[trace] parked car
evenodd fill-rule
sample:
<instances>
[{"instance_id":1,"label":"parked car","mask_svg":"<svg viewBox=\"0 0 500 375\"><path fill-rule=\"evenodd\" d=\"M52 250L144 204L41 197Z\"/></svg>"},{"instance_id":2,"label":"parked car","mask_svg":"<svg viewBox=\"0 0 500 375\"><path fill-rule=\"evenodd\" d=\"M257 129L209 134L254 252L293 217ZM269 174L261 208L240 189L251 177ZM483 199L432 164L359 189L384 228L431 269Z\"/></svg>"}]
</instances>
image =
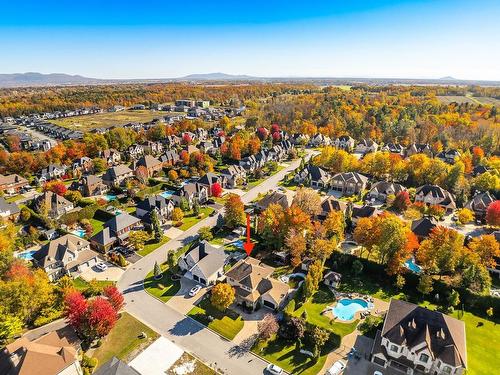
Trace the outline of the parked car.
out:
<instances>
[{"instance_id":1,"label":"parked car","mask_svg":"<svg viewBox=\"0 0 500 375\"><path fill-rule=\"evenodd\" d=\"M108 266L105 263L101 262L97 264L96 263L96 268L101 271L103 271L107 270Z\"/></svg>"},{"instance_id":2,"label":"parked car","mask_svg":"<svg viewBox=\"0 0 500 375\"><path fill-rule=\"evenodd\" d=\"M279 375L283 374L284 371L278 366L273 364L269 364L266 368L267 372L274 375Z\"/></svg>"},{"instance_id":3,"label":"parked car","mask_svg":"<svg viewBox=\"0 0 500 375\"><path fill-rule=\"evenodd\" d=\"M213 210L215 211L213 211L208 215L211 217L215 216L217 213L217 211Z\"/></svg>"},{"instance_id":4,"label":"parked car","mask_svg":"<svg viewBox=\"0 0 500 375\"><path fill-rule=\"evenodd\" d=\"M327 371L327 375L340 375L344 370L346 366L344 362L340 360L339 360L333 364L331 368Z\"/></svg>"},{"instance_id":5,"label":"parked car","mask_svg":"<svg viewBox=\"0 0 500 375\"><path fill-rule=\"evenodd\" d=\"M189 296L194 297L201 289L202 288L201 285L197 285L191 289L189 293Z\"/></svg>"},{"instance_id":6,"label":"parked car","mask_svg":"<svg viewBox=\"0 0 500 375\"><path fill-rule=\"evenodd\" d=\"M377 371L374 371L373 375L382 375L384 374L380 371L376 370Z\"/></svg>"}]
</instances>

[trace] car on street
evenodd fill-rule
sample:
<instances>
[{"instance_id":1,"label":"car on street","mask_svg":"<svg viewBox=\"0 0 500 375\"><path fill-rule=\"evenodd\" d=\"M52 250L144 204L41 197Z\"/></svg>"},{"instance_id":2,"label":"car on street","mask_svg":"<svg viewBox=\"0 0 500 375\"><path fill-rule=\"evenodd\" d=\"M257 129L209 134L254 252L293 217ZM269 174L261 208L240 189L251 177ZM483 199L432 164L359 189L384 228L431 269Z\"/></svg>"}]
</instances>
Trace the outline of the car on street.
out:
<instances>
[{"instance_id":1,"label":"car on street","mask_svg":"<svg viewBox=\"0 0 500 375\"><path fill-rule=\"evenodd\" d=\"M96 264L96 268L101 271L103 271L107 270L108 266L104 263L102 262Z\"/></svg>"},{"instance_id":2,"label":"car on street","mask_svg":"<svg viewBox=\"0 0 500 375\"><path fill-rule=\"evenodd\" d=\"M189 292L189 296L193 297L202 289L201 285L196 285L196 286L192 288Z\"/></svg>"},{"instance_id":3,"label":"car on street","mask_svg":"<svg viewBox=\"0 0 500 375\"><path fill-rule=\"evenodd\" d=\"M346 366L344 362L340 360L337 360L327 372L327 375L340 375L344 370Z\"/></svg>"},{"instance_id":4,"label":"car on street","mask_svg":"<svg viewBox=\"0 0 500 375\"><path fill-rule=\"evenodd\" d=\"M373 375L382 375L384 374L380 371L376 370L377 371L374 371Z\"/></svg>"},{"instance_id":5,"label":"car on street","mask_svg":"<svg viewBox=\"0 0 500 375\"><path fill-rule=\"evenodd\" d=\"M282 369L278 366L273 364L269 364L266 368L267 372L274 375L280 375L284 373L283 369Z\"/></svg>"}]
</instances>

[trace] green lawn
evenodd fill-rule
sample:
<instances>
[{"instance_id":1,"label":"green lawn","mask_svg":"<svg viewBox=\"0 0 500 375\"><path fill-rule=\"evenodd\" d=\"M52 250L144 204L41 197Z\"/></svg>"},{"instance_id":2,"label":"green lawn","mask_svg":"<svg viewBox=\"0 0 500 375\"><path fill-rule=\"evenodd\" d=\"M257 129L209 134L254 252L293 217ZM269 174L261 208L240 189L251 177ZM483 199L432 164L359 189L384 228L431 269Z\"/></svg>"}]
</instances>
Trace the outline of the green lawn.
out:
<instances>
[{"instance_id":1,"label":"green lawn","mask_svg":"<svg viewBox=\"0 0 500 375\"><path fill-rule=\"evenodd\" d=\"M21 194L17 195L14 195L5 199L7 203L12 203L17 201L23 198L23 195L19 195Z\"/></svg>"},{"instance_id":2,"label":"green lawn","mask_svg":"<svg viewBox=\"0 0 500 375\"><path fill-rule=\"evenodd\" d=\"M334 297L329 290L325 288L321 288L312 298L307 301L299 308L295 310L294 315L301 316L305 309L307 312L307 321L322 328L326 329L342 337L354 331L359 321L359 319L349 323L337 322L333 321L330 316L320 314L328 306L332 306L335 302Z\"/></svg>"},{"instance_id":3,"label":"green lawn","mask_svg":"<svg viewBox=\"0 0 500 375\"><path fill-rule=\"evenodd\" d=\"M92 235L93 235L99 232L103 229L104 222L93 218L89 220L93 228L93 232Z\"/></svg>"},{"instance_id":4,"label":"green lawn","mask_svg":"<svg viewBox=\"0 0 500 375\"><path fill-rule=\"evenodd\" d=\"M76 277L78 278L73 279L73 285L77 290L82 291L83 291L89 287L89 282L80 277ZM102 286L100 287L105 287L109 285L114 285L115 283L114 281L98 280L97 281L98 285Z\"/></svg>"},{"instance_id":5,"label":"green lawn","mask_svg":"<svg viewBox=\"0 0 500 375\"><path fill-rule=\"evenodd\" d=\"M240 315L231 310L227 310L225 313L221 312L212 306L208 298L206 298L197 306L194 307L187 315L203 324L227 339L232 340L243 327L244 323ZM214 319L211 321L207 318L211 315Z\"/></svg>"},{"instance_id":6,"label":"green lawn","mask_svg":"<svg viewBox=\"0 0 500 375\"><path fill-rule=\"evenodd\" d=\"M104 364L114 356L127 362L130 355L143 349L159 337L159 335L148 327L124 311L115 326L107 336L102 339L102 345L93 352L92 356L98 359L98 366ZM142 332L146 333L147 337L143 339L139 338Z\"/></svg>"},{"instance_id":7,"label":"green lawn","mask_svg":"<svg viewBox=\"0 0 500 375\"><path fill-rule=\"evenodd\" d=\"M208 216L214 211L212 208L208 207L201 207L200 212L201 218L199 218L191 212L190 212L186 215L182 221L183 223L179 228L179 229L184 231L188 229L200 221Z\"/></svg>"},{"instance_id":8,"label":"green lawn","mask_svg":"<svg viewBox=\"0 0 500 375\"><path fill-rule=\"evenodd\" d=\"M148 255L150 253L155 250L160 246L164 244L170 240L171 239L166 236L165 236L159 241L161 242L157 242L156 243L154 239L149 240L145 245L143 250L137 252L138 255L144 256Z\"/></svg>"},{"instance_id":9,"label":"green lawn","mask_svg":"<svg viewBox=\"0 0 500 375\"><path fill-rule=\"evenodd\" d=\"M163 302L166 302L179 291L180 287L180 281L173 281L171 278L171 274L167 268L166 263L161 265L163 272L163 276L160 280L155 280L153 270L149 272L147 276L144 281L144 287L147 292L155 297L159 299Z\"/></svg>"},{"instance_id":10,"label":"green lawn","mask_svg":"<svg viewBox=\"0 0 500 375\"><path fill-rule=\"evenodd\" d=\"M492 374L497 373L495 369L500 362L500 325L495 323L478 317L466 311L463 316L460 312L456 311L453 314L454 317L463 321L466 326L466 341L468 361L467 375L473 375Z\"/></svg>"}]
</instances>

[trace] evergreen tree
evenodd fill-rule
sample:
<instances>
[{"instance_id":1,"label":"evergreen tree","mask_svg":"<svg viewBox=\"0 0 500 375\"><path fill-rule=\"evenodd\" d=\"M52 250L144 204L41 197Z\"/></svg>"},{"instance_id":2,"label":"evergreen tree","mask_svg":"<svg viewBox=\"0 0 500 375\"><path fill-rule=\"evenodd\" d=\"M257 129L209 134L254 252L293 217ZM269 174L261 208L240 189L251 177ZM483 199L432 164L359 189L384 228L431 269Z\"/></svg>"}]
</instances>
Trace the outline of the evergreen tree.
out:
<instances>
[{"instance_id":1,"label":"evergreen tree","mask_svg":"<svg viewBox=\"0 0 500 375\"><path fill-rule=\"evenodd\" d=\"M193 211L194 215L198 216L200 213L200 206L198 200L196 199L193 204Z\"/></svg>"},{"instance_id":2,"label":"evergreen tree","mask_svg":"<svg viewBox=\"0 0 500 375\"><path fill-rule=\"evenodd\" d=\"M160 265L156 262L155 261L154 268L154 275L155 279L158 279L162 277L162 273Z\"/></svg>"},{"instance_id":3,"label":"evergreen tree","mask_svg":"<svg viewBox=\"0 0 500 375\"><path fill-rule=\"evenodd\" d=\"M154 233L154 237L156 242L160 242L163 236L162 230L160 222L157 211L153 210L151 214L151 220L152 228Z\"/></svg>"}]
</instances>

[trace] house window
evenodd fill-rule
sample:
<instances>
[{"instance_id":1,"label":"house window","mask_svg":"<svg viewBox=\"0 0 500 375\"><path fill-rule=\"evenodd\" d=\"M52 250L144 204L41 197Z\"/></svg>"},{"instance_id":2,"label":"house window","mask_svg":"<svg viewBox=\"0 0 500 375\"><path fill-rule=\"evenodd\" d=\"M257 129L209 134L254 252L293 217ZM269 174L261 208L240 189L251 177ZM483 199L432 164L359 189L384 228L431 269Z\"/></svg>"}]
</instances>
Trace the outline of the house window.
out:
<instances>
[{"instance_id":1,"label":"house window","mask_svg":"<svg viewBox=\"0 0 500 375\"><path fill-rule=\"evenodd\" d=\"M451 374L452 372L452 371L451 367L447 366L445 366L442 371L442 373L447 374Z\"/></svg>"},{"instance_id":2,"label":"house window","mask_svg":"<svg viewBox=\"0 0 500 375\"><path fill-rule=\"evenodd\" d=\"M429 359L429 356L426 354L421 354L419 358L420 361L424 363L427 363Z\"/></svg>"},{"instance_id":3,"label":"house window","mask_svg":"<svg viewBox=\"0 0 500 375\"><path fill-rule=\"evenodd\" d=\"M398 351L398 347L395 345L391 345L390 350L397 353Z\"/></svg>"}]
</instances>

